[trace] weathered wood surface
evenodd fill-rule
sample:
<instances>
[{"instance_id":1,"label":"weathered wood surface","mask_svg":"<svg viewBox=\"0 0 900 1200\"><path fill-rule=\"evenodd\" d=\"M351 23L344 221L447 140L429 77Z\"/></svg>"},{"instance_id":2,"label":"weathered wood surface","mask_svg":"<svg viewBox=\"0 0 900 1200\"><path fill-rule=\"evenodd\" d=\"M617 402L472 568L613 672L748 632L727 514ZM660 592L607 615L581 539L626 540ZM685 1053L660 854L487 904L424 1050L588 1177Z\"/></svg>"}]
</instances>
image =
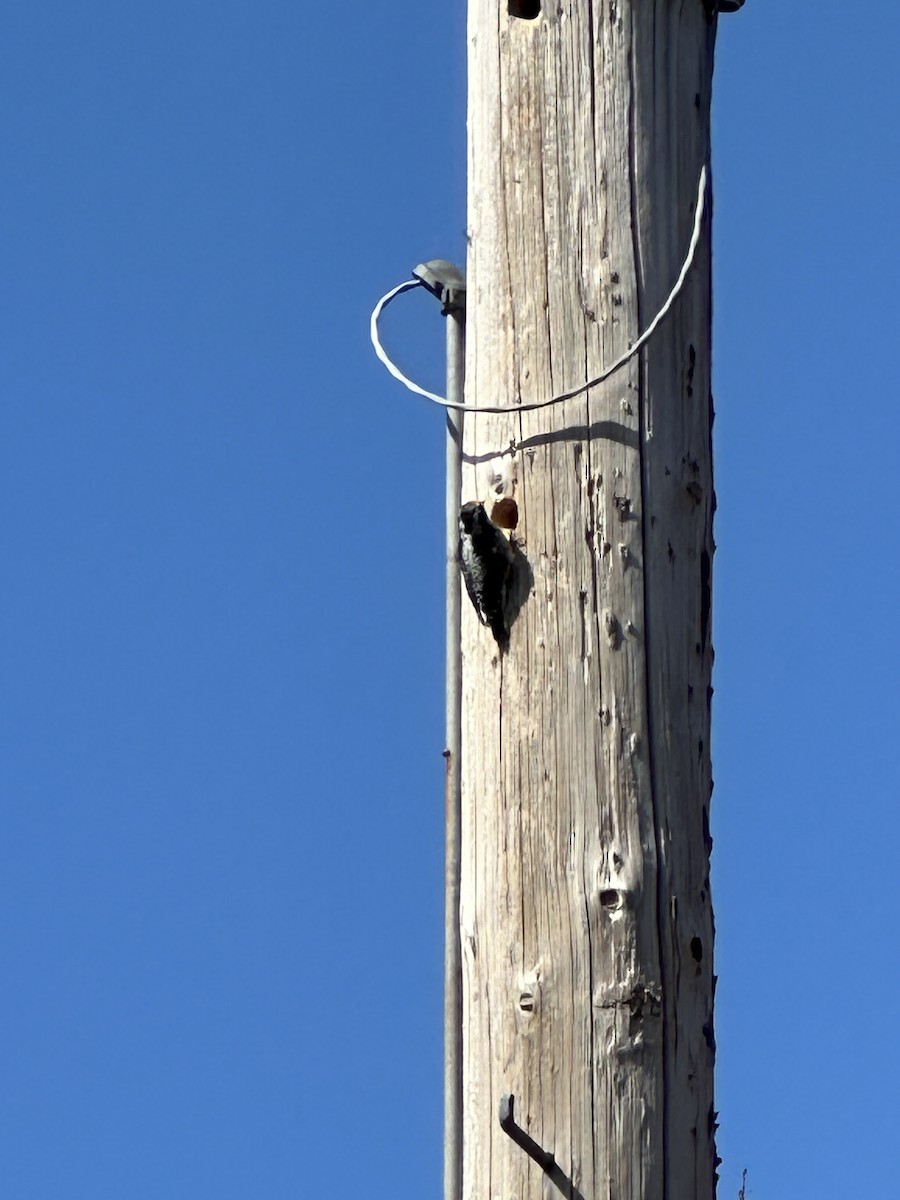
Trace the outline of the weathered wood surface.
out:
<instances>
[{"instance_id":1,"label":"weathered wood surface","mask_svg":"<svg viewBox=\"0 0 900 1200\"><path fill-rule=\"evenodd\" d=\"M540 412L466 418L462 499L487 499L494 459L515 470L520 537L535 580L503 658L463 595L462 874L460 915L464 980L464 1197L468 1200L527 1200L559 1189L498 1127L501 1095L514 1093L517 1120L545 1148L582 1200L709 1200L714 1191L712 992L712 916L708 886L710 633L709 594L713 500L710 443L710 267L708 222L696 264L673 311L638 360L586 395ZM508 16L506 0L469 0L469 235L466 387L470 405L536 401L576 386L622 353L660 307L680 268L689 241L700 169L707 160L714 31L701 0L558 0L533 22Z\"/></svg>"}]
</instances>

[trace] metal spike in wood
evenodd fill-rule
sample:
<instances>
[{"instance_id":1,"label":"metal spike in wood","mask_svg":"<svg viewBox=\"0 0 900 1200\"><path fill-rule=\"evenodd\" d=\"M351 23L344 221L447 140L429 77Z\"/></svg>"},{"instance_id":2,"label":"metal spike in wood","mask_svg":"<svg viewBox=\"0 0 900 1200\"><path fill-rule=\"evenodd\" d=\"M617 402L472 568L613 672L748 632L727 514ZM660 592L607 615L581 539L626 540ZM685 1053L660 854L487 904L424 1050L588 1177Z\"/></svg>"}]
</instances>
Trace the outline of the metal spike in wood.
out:
<instances>
[{"instance_id":1,"label":"metal spike in wood","mask_svg":"<svg viewBox=\"0 0 900 1200\"><path fill-rule=\"evenodd\" d=\"M713 498L711 453L709 220L693 268L676 303L640 356L605 384L560 405L532 413L466 416L462 500L488 500L499 479L518 506L517 540L534 579L504 654L462 598L461 921L463 966L463 1200L541 1197L541 1168L496 1128L500 1097L515 1094L518 1119L538 1147L552 1147L556 1173L573 1195L608 1200L713 1200L715 1168L713 1093L713 922L709 891L710 602ZM469 156L466 395L468 404L527 402L558 394L593 376L630 345L672 287L689 241L700 172L710 152L710 103L715 27L700 1L630 0L544 2L535 19L510 15L508 0L469 0Z\"/></svg>"}]
</instances>

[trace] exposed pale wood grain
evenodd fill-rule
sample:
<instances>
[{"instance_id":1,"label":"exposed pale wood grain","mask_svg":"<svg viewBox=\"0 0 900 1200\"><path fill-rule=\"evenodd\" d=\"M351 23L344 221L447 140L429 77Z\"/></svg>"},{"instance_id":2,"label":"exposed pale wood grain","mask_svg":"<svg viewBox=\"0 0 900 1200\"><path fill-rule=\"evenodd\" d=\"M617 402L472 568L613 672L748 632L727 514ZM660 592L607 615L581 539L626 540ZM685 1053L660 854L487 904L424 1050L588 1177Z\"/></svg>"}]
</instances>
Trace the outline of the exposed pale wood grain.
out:
<instances>
[{"instance_id":1,"label":"exposed pale wood grain","mask_svg":"<svg viewBox=\"0 0 900 1200\"><path fill-rule=\"evenodd\" d=\"M559 1191L498 1127L500 1095L514 1093L517 1119L548 1150L584 1200L709 1200L713 1193L712 1076L712 916L708 889L709 723L709 570L713 500L710 448L710 297L708 225L697 263L672 313L639 359L587 395L539 412L466 419L463 501L487 496L489 460L514 450L520 529L535 582L504 657L463 596L462 863L461 922L464 980L464 1195L467 1200L522 1200ZM535 401L578 385L623 352L655 313L675 279L688 245L700 168L707 159L714 29L700 0L562 0L533 22L508 17L506 0L469 0L469 212L467 402L489 404Z\"/></svg>"}]
</instances>

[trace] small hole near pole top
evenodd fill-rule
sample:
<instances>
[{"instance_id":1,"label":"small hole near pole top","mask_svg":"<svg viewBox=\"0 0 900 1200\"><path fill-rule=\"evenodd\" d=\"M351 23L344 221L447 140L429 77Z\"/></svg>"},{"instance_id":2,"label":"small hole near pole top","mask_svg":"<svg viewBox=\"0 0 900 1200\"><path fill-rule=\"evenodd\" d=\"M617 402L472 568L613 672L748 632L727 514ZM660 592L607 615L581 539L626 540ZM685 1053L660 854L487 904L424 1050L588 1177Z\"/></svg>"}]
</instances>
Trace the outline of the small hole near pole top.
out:
<instances>
[{"instance_id":1,"label":"small hole near pole top","mask_svg":"<svg viewBox=\"0 0 900 1200\"><path fill-rule=\"evenodd\" d=\"M533 20L540 16L541 10L541 4L540 0L508 0L508 15L511 17Z\"/></svg>"}]
</instances>

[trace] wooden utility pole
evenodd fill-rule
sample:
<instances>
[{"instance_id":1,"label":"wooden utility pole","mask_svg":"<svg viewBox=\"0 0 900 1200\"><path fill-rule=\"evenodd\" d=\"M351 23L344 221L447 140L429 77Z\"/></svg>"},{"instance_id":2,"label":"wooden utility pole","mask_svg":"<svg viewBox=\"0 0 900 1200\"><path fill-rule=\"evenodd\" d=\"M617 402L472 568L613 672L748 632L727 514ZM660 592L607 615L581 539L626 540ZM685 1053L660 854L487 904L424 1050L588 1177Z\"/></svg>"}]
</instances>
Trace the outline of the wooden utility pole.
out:
<instances>
[{"instance_id":1,"label":"wooden utility pole","mask_svg":"<svg viewBox=\"0 0 900 1200\"><path fill-rule=\"evenodd\" d=\"M714 1193L712 912L709 893L710 575L714 500L711 461L709 219L695 261L672 311L637 358L602 386L543 411L466 417L461 499L490 501L511 492L519 507L518 539L534 580L504 655L463 594L460 925L463 981L462 1196L465 1200L525 1200L562 1194L585 1200L710 1200ZM469 233L466 398L468 405L524 404L557 395L598 374L632 343L662 305L682 265L691 235L700 173L710 154L710 100L716 16L699 0L469 0ZM534 1157L499 1126L500 1101L511 1094L505 1112L546 1155Z\"/></svg>"}]
</instances>

